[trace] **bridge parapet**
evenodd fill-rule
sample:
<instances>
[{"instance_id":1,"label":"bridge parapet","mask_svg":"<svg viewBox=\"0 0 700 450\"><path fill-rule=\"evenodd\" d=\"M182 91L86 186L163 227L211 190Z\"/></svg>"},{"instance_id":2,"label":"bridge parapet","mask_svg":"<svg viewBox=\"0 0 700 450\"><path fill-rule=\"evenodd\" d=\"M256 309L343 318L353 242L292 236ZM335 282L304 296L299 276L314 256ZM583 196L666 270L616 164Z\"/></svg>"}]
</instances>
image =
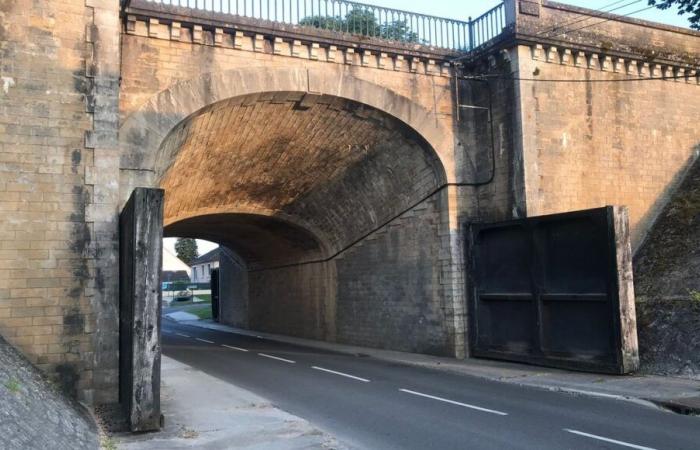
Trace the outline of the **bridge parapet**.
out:
<instances>
[{"instance_id":1,"label":"bridge parapet","mask_svg":"<svg viewBox=\"0 0 700 450\"><path fill-rule=\"evenodd\" d=\"M400 55L399 64L411 58L419 58L426 64L428 60L443 61L473 50L501 34L506 25L506 7L502 3L473 20L463 21L414 13L343 0L123 0L123 9L127 22L127 32L138 33L136 22L147 22L148 26L139 28L153 37L167 37L158 33L158 25L167 25L171 30L169 38L180 39L182 31L191 34L193 42L206 39L205 33L213 33L213 45L225 45L228 41L242 48L247 38L253 38L253 48L264 52L265 40L270 42L269 48L284 53L285 43L295 47L309 46L308 55L313 60L321 50L329 54L331 60L339 49L345 63L353 64L357 54L359 64L365 65L364 56L381 55ZM407 62L408 70L412 70L412 64ZM297 56L292 47L291 56Z\"/></svg>"}]
</instances>

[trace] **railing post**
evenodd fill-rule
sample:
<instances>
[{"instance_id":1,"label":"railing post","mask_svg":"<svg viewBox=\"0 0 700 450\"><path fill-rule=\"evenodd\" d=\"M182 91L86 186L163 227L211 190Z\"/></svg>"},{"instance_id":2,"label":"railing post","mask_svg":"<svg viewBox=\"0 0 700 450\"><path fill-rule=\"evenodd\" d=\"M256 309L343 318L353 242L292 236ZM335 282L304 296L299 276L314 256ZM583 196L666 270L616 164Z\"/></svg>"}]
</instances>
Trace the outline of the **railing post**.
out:
<instances>
[{"instance_id":1,"label":"railing post","mask_svg":"<svg viewBox=\"0 0 700 450\"><path fill-rule=\"evenodd\" d=\"M474 20L473 22L471 15L468 20L468 24L469 42L469 49L470 51L474 49L475 48L474 35Z\"/></svg>"},{"instance_id":2,"label":"railing post","mask_svg":"<svg viewBox=\"0 0 700 450\"><path fill-rule=\"evenodd\" d=\"M302 19L308 19L303 26L327 29L341 32L391 40L404 41L462 51L471 51L499 34L504 24L514 23L519 3L514 0L506 0L475 19L470 16L467 22L414 13L396 9L379 7L349 0L146 0L154 4L177 6L213 13L239 15L252 18L297 25ZM123 12L133 0L118 0ZM538 5L544 0L529 0L526 4ZM277 11L281 4L281 17ZM224 12L224 4L228 8Z\"/></svg>"},{"instance_id":3,"label":"railing post","mask_svg":"<svg viewBox=\"0 0 700 450\"><path fill-rule=\"evenodd\" d=\"M516 0L504 0L505 18L505 23L506 27L515 25L517 21L518 11L518 5ZM537 1L535 3L539 4L539 0L535 0Z\"/></svg>"}]
</instances>

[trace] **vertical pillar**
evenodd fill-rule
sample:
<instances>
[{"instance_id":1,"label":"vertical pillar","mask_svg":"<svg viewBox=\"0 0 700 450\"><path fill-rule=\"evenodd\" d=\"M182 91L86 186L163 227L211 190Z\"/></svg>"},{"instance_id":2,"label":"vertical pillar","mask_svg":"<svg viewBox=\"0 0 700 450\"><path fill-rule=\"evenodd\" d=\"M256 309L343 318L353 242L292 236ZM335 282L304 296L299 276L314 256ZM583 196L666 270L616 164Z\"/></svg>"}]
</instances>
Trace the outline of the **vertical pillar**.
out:
<instances>
[{"instance_id":1,"label":"vertical pillar","mask_svg":"<svg viewBox=\"0 0 700 450\"><path fill-rule=\"evenodd\" d=\"M160 397L160 373L161 351L160 338L161 316L161 285L163 220L163 189L135 188L120 216L120 310L119 331L120 353L120 402L127 413L131 431L147 431L158 430L161 426Z\"/></svg>"},{"instance_id":2,"label":"vertical pillar","mask_svg":"<svg viewBox=\"0 0 700 450\"><path fill-rule=\"evenodd\" d=\"M614 229L615 258L617 294L619 301L619 327L620 331L619 342L619 367L620 373L628 373L639 369L639 355L636 320L635 299L633 276L631 241L629 229L629 215L627 207L621 206L608 207Z\"/></svg>"}]
</instances>

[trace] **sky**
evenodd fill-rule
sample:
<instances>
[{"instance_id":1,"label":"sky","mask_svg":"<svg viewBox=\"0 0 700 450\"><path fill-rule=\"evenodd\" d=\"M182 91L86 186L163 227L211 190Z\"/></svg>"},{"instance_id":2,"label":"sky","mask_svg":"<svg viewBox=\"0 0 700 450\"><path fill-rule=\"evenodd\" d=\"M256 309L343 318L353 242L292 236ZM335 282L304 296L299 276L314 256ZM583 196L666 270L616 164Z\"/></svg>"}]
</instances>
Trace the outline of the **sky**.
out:
<instances>
[{"instance_id":1,"label":"sky","mask_svg":"<svg viewBox=\"0 0 700 450\"><path fill-rule=\"evenodd\" d=\"M197 241L199 254L200 256L217 247L219 245L208 241L198 239ZM174 254L176 254L174 248L175 242L177 238L164 238L163 240L164 246Z\"/></svg>"},{"instance_id":2,"label":"sky","mask_svg":"<svg viewBox=\"0 0 700 450\"><path fill-rule=\"evenodd\" d=\"M462 20L467 20L470 16L475 18L502 2L498 0L358 0L361 2L391 8L430 15ZM679 16L676 9L671 9L663 11L656 8L652 8L645 11L632 14L629 17L653 21L683 27L690 27L687 18ZM628 0L606 9L607 10L625 6L611 13L625 15L648 7L648 0ZM559 3L564 3L591 9L599 9L613 3L615 0L558 0Z\"/></svg>"}]
</instances>

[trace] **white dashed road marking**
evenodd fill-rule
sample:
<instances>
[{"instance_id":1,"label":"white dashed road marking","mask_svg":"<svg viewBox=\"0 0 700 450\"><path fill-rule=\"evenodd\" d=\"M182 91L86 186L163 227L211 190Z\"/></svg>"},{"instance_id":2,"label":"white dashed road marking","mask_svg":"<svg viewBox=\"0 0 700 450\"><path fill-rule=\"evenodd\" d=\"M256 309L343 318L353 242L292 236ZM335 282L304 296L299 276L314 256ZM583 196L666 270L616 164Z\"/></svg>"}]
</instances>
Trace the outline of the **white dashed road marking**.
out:
<instances>
[{"instance_id":1,"label":"white dashed road marking","mask_svg":"<svg viewBox=\"0 0 700 450\"><path fill-rule=\"evenodd\" d=\"M345 377L359 381L364 382L370 382L370 380L363 378L351 375L344 373L331 370L315 366L312 366L312 370L313 369L333 374Z\"/></svg>"},{"instance_id":2,"label":"white dashed road marking","mask_svg":"<svg viewBox=\"0 0 700 450\"><path fill-rule=\"evenodd\" d=\"M207 343L212 344L214 344L214 342L204 339L199 338L195 338L196 340Z\"/></svg>"},{"instance_id":3,"label":"white dashed road marking","mask_svg":"<svg viewBox=\"0 0 700 450\"><path fill-rule=\"evenodd\" d=\"M268 358L285 362L290 363L295 363L295 361L274 356L262 353L258 353L258 355L264 357Z\"/></svg>"},{"instance_id":4,"label":"white dashed road marking","mask_svg":"<svg viewBox=\"0 0 700 450\"><path fill-rule=\"evenodd\" d=\"M222 347L224 347L235 350L243 352L248 352L249 350L243 348L222 344Z\"/></svg>"},{"instance_id":5,"label":"white dashed road marking","mask_svg":"<svg viewBox=\"0 0 700 450\"><path fill-rule=\"evenodd\" d=\"M579 431L571 429L564 429L564 431L581 436L606 442L622 446L639 450L656 450L650 447L642 446L608 438Z\"/></svg>"},{"instance_id":6,"label":"white dashed road marking","mask_svg":"<svg viewBox=\"0 0 700 450\"><path fill-rule=\"evenodd\" d=\"M176 335L187 338L190 338L190 336L185 334L179 333L175 333Z\"/></svg>"},{"instance_id":7,"label":"white dashed road marking","mask_svg":"<svg viewBox=\"0 0 700 450\"><path fill-rule=\"evenodd\" d=\"M508 415L507 413L495 410L484 408L477 406L455 401L422 393L405 389L398 389L402 392L418 396L448 403L483 412L504 416Z\"/></svg>"}]
</instances>

